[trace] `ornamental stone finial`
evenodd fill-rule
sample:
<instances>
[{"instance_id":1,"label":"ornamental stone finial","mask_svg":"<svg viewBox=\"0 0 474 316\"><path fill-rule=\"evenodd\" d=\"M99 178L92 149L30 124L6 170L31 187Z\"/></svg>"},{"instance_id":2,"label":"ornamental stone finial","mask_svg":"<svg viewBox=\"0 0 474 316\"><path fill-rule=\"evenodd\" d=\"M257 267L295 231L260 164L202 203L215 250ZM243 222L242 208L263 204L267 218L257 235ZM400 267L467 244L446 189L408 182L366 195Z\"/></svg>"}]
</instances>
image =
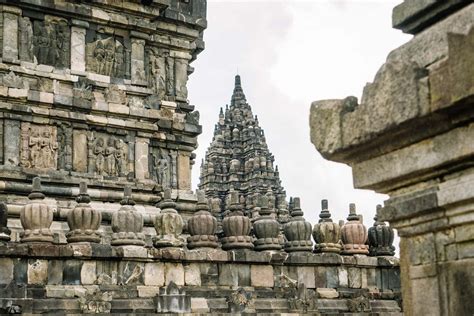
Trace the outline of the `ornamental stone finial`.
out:
<instances>
[{"instance_id":1,"label":"ornamental stone finial","mask_svg":"<svg viewBox=\"0 0 474 316\"><path fill-rule=\"evenodd\" d=\"M222 247L224 250L241 249L251 249L254 247L251 236L249 236L252 227L250 219L246 216L245 217L239 199L239 195L237 191L230 191L230 201L229 212L222 222L223 231L225 236L222 240Z\"/></svg>"},{"instance_id":2,"label":"ornamental stone finial","mask_svg":"<svg viewBox=\"0 0 474 316\"><path fill-rule=\"evenodd\" d=\"M113 232L111 245L124 246L130 245L143 246L145 245L143 230L143 215L134 208L135 203L132 199L132 192L131 187L127 185L124 189L124 196L120 203L122 206L112 217L112 228Z\"/></svg>"},{"instance_id":3,"label":"ornamental stone finial","mask_svg":"<svg viewBox=\"0 0 474 316\"><path fill-rule=\"evenodd\" d=\"M300 206L300 199L301 198L297 197L291 200L292 207L291 212L291 218L289 222L284 225L284 233L287 240L285 244L285 252L309 252L312 250L311 233L311 224L305 220L303 216L304 214Z\"/></svg>"},{"instance_id":4,"label":"ornamental stone finial","mask_svg":"<svg viewBox=\"0 0 474 316\"><path fill-rule=\"evenodd\" d=\"M328 200L325 199L321 201L321 206L322 210L319 216L320 218L319 223L314 226L313 233L313 237L316 243L314 250L316 252L327 252L340 253L342 248L341 241L341 231L340 227L337 223L333 223L328 207Z\"/></svg>"},{"instance_id":5,"label":"ornamental stone finial","mask_svg":"<svg viewBox=\"0 0 474 316\"><path fill-rule=\"evenodd\" d=\"M268 196L264 195L259 195L258 200L258 205L260 208L259 212L260 216L255 221L253 225L255 234L257 238L254 243L255 245L255 250L259 251L268 250L280 250L282 247L280 243L279 236L279 224L277 220L271 215L274 210L269 208L270 205Z\"/></svg>"},{"instance_id":6,"label":"ornamental stone finial","mask_svg":"<svg viewBox=\"0 0 474 316\"><path fill-rule=\"evenodd\" d=\"M342 254L350 255L355 254L369 254L368 247L366 244L368 236L367 229L360 220L360 217L356 213L356 207L354 203L349 204L349 215L347 218L348 222L343 225L341 229L341 234L343 245L343 250Z\"/></svg>"},{"instance_id":7,"label":"ornamental stone finial","mask_svg":"<svg viewBox=\"0 0 474 316\"><path fill-rule=\"evenodd\" d=\"M191 236L188 239L188 249L201 248L218 248L218 239L216 235L217 229L217 220L209 211L209 206L208 201L203 191L197 189L197 197L198 199L196 207L196 211L192 217L188 221L188 230Z\"/></svg>"},{"instance_id":8,"label":"ornamental stone finial","mask_svg":"<svg viewBox=\"0 0 474 316\"><path fill-rule=\"evenodd\" d=\"M393 256L395 253L395 247L393 246L394 236L394 231L391 227L386 225L384 221L378 221L377 212L374 218L374 222L373 226L368 229L369 249L369 256ZM382 206L377 204L376 209L378 213L381 210Z\"/></svg>"},{"instance_id":9,"label":"ornamental stone finial","mask_svg":"<svg viewBox=\"0 0 474 316\"><path fill-rule=\"evenodd\" d=\"M161 212L156 216L155 223L155 229L157 233L154 243L155 247L159 248L172 247L182 247L184 244L184 240L181 235L184 227L184 222L181 216L176 210L176 204L171 197L171 188L164 189L164 199L159 205Z\"/></svg>"},{"instance_id":10,"label":"ornamental stone finial","mask_svg":"<svg viewBox=\"0 0 474 316\"><path fill-rule=\"evenodd\" d=\"M92 208L89 204L91 200L87 192L87 185L85 181L80 181L79 194L76 199L77 205L68 214L67 219L70 230L66 235L68 243L85 242L100 243L101 237L98 231L102 219L101 212Z\"/></svg>"},{"instance_id":11,"label":"ornamental stone finial","mask_svg":"<svg viewBox=\"0 0 474 316\"><path fill-rule=\"evenodd\" d=\"M40 242L53 243L53 235L50 229L50 227L53 221L53 210L43 201L45 196L42 192L41 181L39 177L34 177L32 183L32 190L28 197L31 201L24 206L20 214L20 218L22 226L25 230L22 238L21 239L22 242Z\"/></svg>"}]
</instances>

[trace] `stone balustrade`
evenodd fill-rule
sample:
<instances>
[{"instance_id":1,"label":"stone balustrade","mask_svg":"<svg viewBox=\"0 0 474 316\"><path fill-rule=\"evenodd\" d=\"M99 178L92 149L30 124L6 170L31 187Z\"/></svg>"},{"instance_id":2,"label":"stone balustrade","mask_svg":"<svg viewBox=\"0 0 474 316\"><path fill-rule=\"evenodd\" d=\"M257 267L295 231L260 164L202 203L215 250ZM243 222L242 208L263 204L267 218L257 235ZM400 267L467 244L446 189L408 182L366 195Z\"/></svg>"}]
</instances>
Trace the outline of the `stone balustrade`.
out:
<instances>
[{"instance_id":1,"label":"stone balustrade","mask_svg":"<svg viewBox=\"0 0 474 316\"><path fill-rule=\"evenodd\" d=\"M134 206L131 187L125 189L121 208L112 215L110 226L100 226L103 219L100 212L94 209L85 183L81 183L76 205L66 216L69 229L65 234L66 240L58 241L51 229L53 222L52 208L45 201L39 177L33 179L33 189L29 196L30 202L25 205L21 213L21 224L23 229L21 242L48 243L62 244L66 243L87 242L106 244L110 243L115 246L145 246L152 247L152 242L156 248L212 248L221 247L225 250L240 249L253 249L274 252L312 252L311 232L316 243L314 247L314 253L327 252L340 253L344 255L369 254L369 246L371 256L384 255L394 255L393 241L394 237L393 229L375 218L374 226L367 230L361 221L361 217L355 213L355 204L351 204L348 221L341 226L331 221L327 200L322 201L321 221L312 228L310 223L304 220L299 197L292 198L291 209L291 220L280 228L268 207L269 203L266 196L259 196L256 208L261 215L252 223L250 219L242 214L237 191L231 192L231 209L222 221L224 236L220 240L217 235L217 220L208 210L210 204L202 192L198 192L199 202L196 208L197 212L185 223L175 208L176 204L172 198L170 189L165 190L164 199L159 205L159 210L152 219L156 233L151 230L145 230L143 216ZM2 205L0 229L3 233L1 240L10 241L7 215L8 211L7 205ZM57 235L65 233L63 228ZM279 238L279 233L286 237Z\"/></svg>"}]
</instances>

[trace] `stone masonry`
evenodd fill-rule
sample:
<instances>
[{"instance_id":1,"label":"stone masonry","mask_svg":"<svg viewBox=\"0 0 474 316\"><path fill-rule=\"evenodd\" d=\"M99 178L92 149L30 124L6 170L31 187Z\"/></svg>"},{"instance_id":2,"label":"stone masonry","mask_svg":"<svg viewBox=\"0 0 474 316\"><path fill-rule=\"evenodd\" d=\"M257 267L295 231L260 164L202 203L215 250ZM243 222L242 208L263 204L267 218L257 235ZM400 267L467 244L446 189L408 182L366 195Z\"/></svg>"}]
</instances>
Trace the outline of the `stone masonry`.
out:
<instances>
[{"instance_id":1,"label":"stone masonry","mask_svg":"<svg viewBox=\"0 0 474 316\"><path fill-rule=\"evenodd\" d=\"M207 197L211 200L211 210L216 216L221 217L229 204L230 191L238 191L242 197L242 202L246 215L255 220L259 215L254 212L258 195L267 195L272 209L277 209L277 216L280 223L287 223L289 216L288 203L286 199L286 193L281 184L278 167L274 165L274 157L269 150L266 142L264 130L259 125L258 117L254 115L242 88L241 78L238 74L235 78L235 83L230 105L226 105L225 110L220 107L219 120L215 126L213 139L206 152L205 158L202 162L199 188L205 192Z\"/></svg>"},{"instance_id":2,"label":"stone masonry","mask_svg":"<svg viewBox=\"0 0 474 316\"><path fill-rule=\"evenodd\" d=\"M56 220L65 221L79 191L78 182L86 181L94 207L102 213L104 221L109 222L114 212L118 211L124 186L131 186L136 207L144 216L146 226L153 226L152 215L158 210L156 206L164 189L171 188L173 197L178 197L177 208L184 214L191 214L196 200L191 190L191 172L197 140L200 133L199 114L187 100L187 80L193 69L190 64L204 47L202 35L206 25L206 2L202 0L185 1L173 0L138 1L25 1L0 1L0 116L0 187L12 217L10 226L16 235L19 231L17 218L31 188L29 184L34 176L39 176ZM64 236L55 222L55 240L64 241Z\"/></svg>"},{"instance_id":3,"label":"stone masonry","mask_svg":"<svg viewBox=\"0 0 474 316\"><path fill-rule=\"evenodd\" d=\"M352 167L355 187L388 194L389 198L377 213L377 220L389 221L401 237L400 248L403 303L405 315L473 315L474 273L474 146L474 4L470 1L407 0L393 9L393 26L415 36L408 42L391 52L371 83L366 84L360 104L354 96L339 100L323 100L312 103L310 117L311 139L317 150L327 159L345 163Z\"/></svg>"},{"instance_id":4,"label":"stone masonry","mask_svg":"<svg viewBox=\"0 0 474 316\"><path fill-rule=\"evenodd\" d=\"M401 315L400 272L398 259L393 256L393 229L378 218L368 231L352 203L346 223L332 223L327 201L323 201L320 221L314 228L304 218L299 198L290 199L289 206L257 118L253 116L237 77L230 109L221 115L214 142L203 168L201 187L206 191L191 192L191 169L200 131L199 114L187 100L187 80L193 69L190 64L204 47L203 32L206 26L206 0L54 0L0 1L0 314L200 314L274 313L323 315L346 314Z\"/></svg>"}]
</instances>

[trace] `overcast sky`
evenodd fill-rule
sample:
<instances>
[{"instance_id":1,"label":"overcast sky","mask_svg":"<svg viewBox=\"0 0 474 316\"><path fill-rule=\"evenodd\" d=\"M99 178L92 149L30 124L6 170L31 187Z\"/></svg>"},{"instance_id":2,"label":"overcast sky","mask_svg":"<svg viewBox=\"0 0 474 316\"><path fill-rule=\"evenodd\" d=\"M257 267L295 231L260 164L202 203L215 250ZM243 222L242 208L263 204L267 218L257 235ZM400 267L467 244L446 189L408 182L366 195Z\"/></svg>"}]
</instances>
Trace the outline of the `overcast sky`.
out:
<instances>
[{"instance_id":1,"label":"overcast sky","mask_svg":"<svg viewBox=\"0 0 474 316\"><path fill-rule=\"evenodd\" d=\"M241 75L244 92L265 133L269 148L275 157L275 163L279 166L280 176L288 196L299 196L307 219L314 224L317 220L320 210L320 200L326 197L334 220L345 219L348 213L348 203L356 203L358 212L363 214L366 226L372 226L376 204L381 204L386 197L369 191L353 189L351 169L345 165L327 161L321 157L309 140L309 111L311 102L320 99L343 98L352 94L360 99L364 85L372 81L378 68L383 64L389 52L409 40L410 36L391 28L391 10L402 0L346 1L329 0L325 1L268 1L226 1L208 0L208 28L204 34L206 48L192 65L195 69L189 80L189 100L200 112L203 131L199 138L196 163L193 169L193 188L197 187L201 160L212 138L213 127L218 119L219 108L229 103L233 88L234 77L237 72Z\"/></svg>"}]
</instances>

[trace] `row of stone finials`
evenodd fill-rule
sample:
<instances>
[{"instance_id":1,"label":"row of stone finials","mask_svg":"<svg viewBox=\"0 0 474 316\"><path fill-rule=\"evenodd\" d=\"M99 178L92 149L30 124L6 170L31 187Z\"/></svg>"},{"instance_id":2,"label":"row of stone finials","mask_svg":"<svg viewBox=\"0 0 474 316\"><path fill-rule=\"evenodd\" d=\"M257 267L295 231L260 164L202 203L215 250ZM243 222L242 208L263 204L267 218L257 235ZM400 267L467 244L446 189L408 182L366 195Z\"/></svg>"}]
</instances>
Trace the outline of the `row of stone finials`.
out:
<instances>
[{"instance_id":1,"label":"row of stone finials","mask_svg":"<svg viewBox=\"0 0 474 316\"><path fill-rule=\"evenodd\" d=\"M356 213L354 204L351 204L348 221L341 226L337 223L332 222L326 200L322 200L322 209L319 222L314 227L303 218L299 197L292 200L291 220L282 227L285 243L281 243L281 230L280 225L273 215L266 196L261 196L256 210L260 215L253 223L243 212L239 200L239 194L235 191L231 192L229 211L220 224L210 212L207 199L202 191L198 191L198 200L195 214L188 220L187 227L189 235L187 239L187 249L204 248L218 248L220 243L223 250L244 249L253 249L259 251L278 251L283 249L287 252L326 252L347 254L367 254L375 256L386 255L394 255L395 249L392 245L394 237L394 229L375 219L375 225L367 230ZM24 230L20 242L53 243L53 234L50 228L53 221L53 209L42 201L45 197L42 191L40 178L36 176L33 180L32 192L28 196L30 201L21 209L20 220ZM70 229L66 235L68 243L88 242L100 244L101 236L98 230L102 220L101 212L91 207L86 182L81 182L76 206L68 214L67 219ZM111 224L113 230L111 245L118 246L145 246L144 223L142 214L135 209L130 187L126 187L120 209L113 214ZM184 224L182 217L175 209L176 204L171 197L171 189L165 189L164 198L158 205L161 210L156 216L154 224L157 235L154 239L154 246L158 248L169 247L184 247L185 241L182 235ZM10 231L7 226L7 206L1 203L0 214L0 240L10 241ZM222 225L223 238L217 236L218 225ZM314 249L311 239L312 234L315 241Z\"/></svg>"}]
</instances>

